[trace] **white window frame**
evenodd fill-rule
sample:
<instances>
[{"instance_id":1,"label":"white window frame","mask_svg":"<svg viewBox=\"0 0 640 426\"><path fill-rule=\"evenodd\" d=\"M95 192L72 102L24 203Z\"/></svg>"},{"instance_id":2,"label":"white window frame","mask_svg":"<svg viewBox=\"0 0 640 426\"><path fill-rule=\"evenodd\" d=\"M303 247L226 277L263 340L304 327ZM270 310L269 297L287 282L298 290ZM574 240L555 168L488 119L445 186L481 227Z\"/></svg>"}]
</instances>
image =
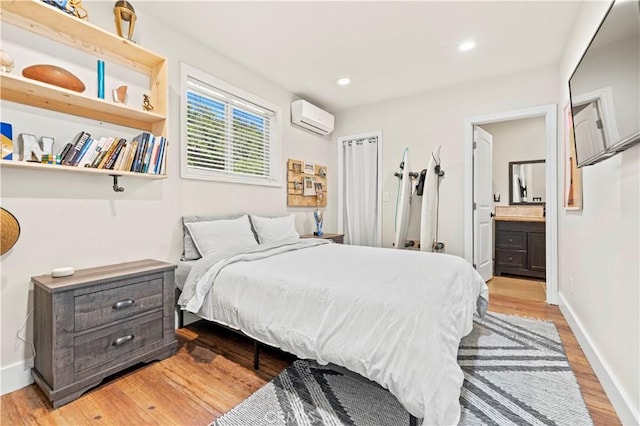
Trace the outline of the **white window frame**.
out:
<instances>
[{"instance_id":1,"label":"white window frame","mask_svg":"<svg viewBox=\"0 0 640 426\"><path fill-rule=\"evenodd\" d=\"M282 130L282 108L279 106L234 86L205 72L181 62L180 66L181 80L181 102L180 106L181 136L180 150L181 154L181 177L187 179L218 181L245 184L280 187L282 180L281 174ZM188 166L187 159L187 86L189 79L195 79L205 84L273 112L271 119L270 140L270 168L268 177L254 177L221 171L196 169Z\"/></svg>"}]
</instances>

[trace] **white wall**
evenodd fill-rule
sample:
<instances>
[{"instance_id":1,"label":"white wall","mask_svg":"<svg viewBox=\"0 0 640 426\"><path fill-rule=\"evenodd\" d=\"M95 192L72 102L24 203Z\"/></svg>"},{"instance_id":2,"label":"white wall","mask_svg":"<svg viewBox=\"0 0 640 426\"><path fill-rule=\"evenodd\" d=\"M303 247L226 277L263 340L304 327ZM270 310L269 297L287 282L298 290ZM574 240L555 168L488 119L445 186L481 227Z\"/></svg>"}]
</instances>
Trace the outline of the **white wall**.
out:
<instances>
[{"instance_id":1,"label":"white wall","mask_svg":"<svg viewBox=\"0 0 640 426\"><path fill-rule=\"evenodd\" d=\"M122 177L120 184L127 189L122 193L113 192L110 177L2 168L1 174L2 206L14 214L21 224L21 235L15 247L2 257L0 309L1 323L0 378L2 382L2 393L24 386L30 379L29 371L23 368L23 362L31 356L31 349L15 337L18 328L32 308L31 276L49 273L52 268L65 265L83 268L148 258L176 263L182 250L181 216L189 214L224 214L245 211L260 214L282 214L288 211L296 212L298 232L311 233L314 227L311 208L288 209L286 204L285 165L287 157L327 165L335 158L331 140L289 125L290 102L295 96L253 72L202 46L146 16L138 14L136 37L138 43L169 58L169 136L168 179L155 181ZM282 166L283 186L278 188L187 180L179 178L179 116L180 84L179 65L181 60L282 107L284 117ZM3 48L14 55L17 75L23 67L36 63L51 63L72 69L87 85L87 94L96 93L95 58L41 39L7 25L2 25ZM24 132L55 137L58 144L65 142L81 129L103 136L111 133L131 137L139 131L36 109L4 101L0 104L3 121L14 123L14 135ZM125 79L131 85L130 106L141 100L140 79L106 62L107 98L112 84ZM85 2L92 23L114 32L112 2ZM327 233L335 229L335 204L331 199L324 222ZM335 175L329 167L329 191L335 191ZM31 339L32 320L28 320L27 335Z\"/></svg>"},{"instance_id":2,"label":"white wall","mask_svg":"<svg viewBox=\"0 0 640 426\"><path fill-rule=\"evenodd\" d=\"M578 212L559 210L559 285L560 305L595 371L624 424L640 424L640 184L640 145L595 165L583 168L583 210ZM558 85L561 89L557 101L563 106L569 101L568 80L608 7L609 2L585 2L582 7L561 61ZM560 142L564 140L564 119L560 119L558 133ZM559 144L558 158L564 159L563 144ZM563 180L560 178L558 191L561 198L563 193ZM560 159L559 170L563 170L564 164ZM628 106L637 109L637 104Z\"/></svg>"},{"instance_id":3,"label":"white wall","mask_svg":"<svg viewBox=\"0 0 640 426\"><path fill-rule=\"evenodd\" d=\"M438 145L442 145L441 156L443 169L445 174L440 187L439 240L446 242L446 252L464 256L464 120L468 117L526 108L557 102L557 71L555 67L549 66L500 77L443 89L399 99L341 111L336 114L336 129L334 139L340 136L381 129L383 133L383 192L389 193L389 202L383 203L383 246L391 247L393 241L395 206L398 183L393 173L397 171L404 147L410 147L410 161L414 170L418 171L426 167L432 150ZM412 213L412 222L419 220L418 215Z\"/></svg>"},{"instance_id":4,"label":"white wall","mask_svg":"<svg viewBox=\"0 0 640 426\"><path fill-rule=\"evenodd\" d=\"M493 135L493 144L492 185L494 194L499 193L502 198L494 204L499 206L509 205L509 162L518 161L538 160L545 159L546 153L546 133L544 116L486 124L480 126ZM542 191L544 191L544 176L542 176Z\"/></svg>"}]
</instances>

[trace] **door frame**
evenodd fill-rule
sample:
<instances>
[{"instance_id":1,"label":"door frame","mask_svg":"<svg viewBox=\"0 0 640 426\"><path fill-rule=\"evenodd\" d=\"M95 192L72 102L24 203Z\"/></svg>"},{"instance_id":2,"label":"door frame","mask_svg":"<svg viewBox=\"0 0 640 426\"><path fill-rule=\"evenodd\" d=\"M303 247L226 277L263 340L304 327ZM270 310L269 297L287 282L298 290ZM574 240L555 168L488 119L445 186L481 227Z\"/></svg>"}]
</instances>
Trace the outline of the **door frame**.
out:
<instances>
[{"instance_id":1,"label":"door frame","mask_svg":"<svg viewBox=\"0 0 640 426\"><path fill-rule=\"evenodd\" d=\"M557 104L549 104L539 106L484 115L473 116L465 119L465 142L464 153L465 157L464 248L464 258L473 264L473 183L474 179L473 160L473 125L479 125L527 118L544 117L545 123L546 155L545 159L546 179L545 187L546 193L546 200L545 204L546 214L545 228L546 232L546 298L548 304L558 305L558 178L557 173L558 167L557 160L558 156L557 131Z\"/></svg>"},{"instance_id":2,"label":"door frame","mask_svg":"<svg viewBox=\"0 0 640 426\"><path fill-rule=\"evenodd\" d=\"M378 247L382 247L382 172L383 168L382 155L382 130L377 130L351 135L337 137L337 167L338 183L337 194L338 198L337 215L337 223L338 233L343 234L344 232L343 211L344 207L343 198L344 193L343 188L344 181L343 170L344 156L341 148L342 142L346 140L367 138L374 137L378 137L377 148L377 159L378 163L377 178L378 197L377 210L377 221L376 228Z\"/></svg>"}]
</instances>

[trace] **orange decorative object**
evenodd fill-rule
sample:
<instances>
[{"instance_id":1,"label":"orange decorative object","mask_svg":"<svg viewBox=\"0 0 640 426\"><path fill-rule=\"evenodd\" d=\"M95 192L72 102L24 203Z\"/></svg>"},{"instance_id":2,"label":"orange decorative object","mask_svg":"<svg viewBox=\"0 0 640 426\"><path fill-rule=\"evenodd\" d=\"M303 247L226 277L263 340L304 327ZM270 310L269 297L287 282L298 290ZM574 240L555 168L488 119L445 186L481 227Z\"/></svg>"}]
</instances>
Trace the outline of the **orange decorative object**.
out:
<instances>
[{"instance_id":1,"label":"orange decorative object","mask_svg":"<svg viewBox=\"0 0 640 426\"><path fill-rule=\"evenodd\" d=\"M61 87L78 92L82 92L85 90L85 86L83 82L70 72L58 66L40 64L27 67L21 72L24 77Z\"/></svg>"}]
</instances>

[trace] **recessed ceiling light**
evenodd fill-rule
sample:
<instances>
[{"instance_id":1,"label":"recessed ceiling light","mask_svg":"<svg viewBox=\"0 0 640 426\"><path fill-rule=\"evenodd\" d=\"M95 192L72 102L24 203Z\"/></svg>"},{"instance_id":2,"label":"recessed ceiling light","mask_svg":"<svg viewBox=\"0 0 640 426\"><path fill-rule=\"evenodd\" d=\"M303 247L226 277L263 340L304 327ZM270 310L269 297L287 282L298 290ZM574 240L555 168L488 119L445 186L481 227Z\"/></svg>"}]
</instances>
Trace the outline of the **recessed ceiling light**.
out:
<instances>
[{"instance_id":1,"label":"recessed ceiling light","mask_svg":"<svg viewBox=\"0 0 640 426\"><path fill-rule=\"evenodd\" d=\"M472 49L476 47L477 43L475 40L466 40L458 45L458 50L461 52L467 51Z\"/></svg>"},{"instance_id":2,"label":"recessed ceiling light","mask_svg":"<svg viewBox=\"0 0 640 426\"><path fill-rule=\"evenodd\" d=\"M342 77L344 78L340 78L336 81L336 85L337 84L341 86L345 86L350 84L351 82L350 78L346 77Z\"/></svg>"}]
</instances>

